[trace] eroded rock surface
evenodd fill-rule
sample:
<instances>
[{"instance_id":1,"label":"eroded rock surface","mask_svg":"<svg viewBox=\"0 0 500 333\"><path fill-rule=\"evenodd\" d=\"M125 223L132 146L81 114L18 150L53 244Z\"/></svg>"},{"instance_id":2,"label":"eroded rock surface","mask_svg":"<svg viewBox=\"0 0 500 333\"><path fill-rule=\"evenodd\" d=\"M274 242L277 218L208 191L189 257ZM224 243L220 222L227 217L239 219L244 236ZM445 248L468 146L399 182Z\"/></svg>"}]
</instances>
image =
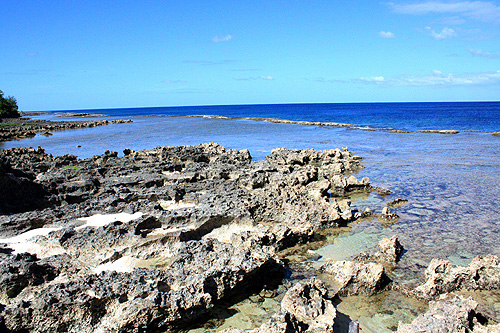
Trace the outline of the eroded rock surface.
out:
<instances>
[{"instance_id":1,"label":"eroded rock surface","mask_svg":"<svg viewBox=\"0 0 500 333\"><path fill-rule=\"evenodd\" d=\"M460 296L455 297L449 297L436 301L429 302L429 310L425 313L420 315L413 320L411 324L399 323L397 333L403 333L436 332L499 332L500 325L496 324L487 325L488 321L478 310L478 303L471 298L466 299Z\"/></svg>"},{"instance_id":2,"label":"eroded rock surface","mask_svg":"<svg viewBox=\"0 0 500 333\"><path fill-rule=\"evenodd\" d=\"M395 266L399 260L401 255L404 250L398 239L397 234L389 238L385 238L380 241L377 246L359 254L353 257L352 260L361 262L365 262L374 261L390 266Z\"/></svg>"},{"instance_id":3,"label":"eroded rock surface","mask_svg":"<svg viewBox=\"0 0 500 333\"><path fill-rule=\"evenodd\" d=\"M104 271L98 274L89 274L66 282L50 284L28 297L24 294L24 299L10 304L4 309L3 316L6 329L14 331L27 329L31 331L60 331L81 332L147 330L176 325L186 320L193 320L207 312L218 301L236 294L254 291L267 283L281 279L283 272L283 266L271 256L256 249L252 251L239 249L216 241L192 241L181 244L167 269L155 269L137 268L130 272Z\"/></svg>"},{"instance_id":4,"label":"eroded rock surface","mask_svg":"<svg viewBox=\"0 0 500 333\"><path fill-rule=\"evenodd\" d=\"M466 267L452 265L449 261L440 259L433 259L429 265L425 272L426 279L425 283L415 288L414 293L416 296L427 299L431 299L441 294L461 290L487 290L500 289L500 267L498 261L498 257L491 254L484 256L478 256Z\"/></svg>"},{"instance_id":5,"label":"eroded rock surface","mask_svg":"<svg viewBox=\"0 0 500 333\"><path fill-rule=\"evenodd\" d=\"M263 161L253 162L248 151L227 150L213 142L194 146L161 147L139 151L124 150L124 158L112 150L86 160L70 155L54 157L41 149L21 148L0 151L3 175L10 180L24 179L11 189L28 197L31 192L36 199L23 206L3 205L0 219L0 238L4 274L0 280L1 302L0 327L7 331L59 331L82 332L105 331L134 331L174 328L190 321L195 321L220 302L236 295L245 295L280 281L284 274L283 266L275 252L312 240L318 230L344 225L353 220L350 202L342 196L353 192L374 190L367 179L358 180L351 174L361 168L360 157L353 156L347 149L334 149L325 151L276 149ZM268 323L269 327L294 327L301 330L320 331L333 325L335 310L326 297L326 289L316 280L291 291L295 299L283 303L283 310ZM30 232L37 236L27 239Z\"/></svg>"},{"instance_id":6,"label":"eroded rock surface","mask_svg":"<svg viewBox=\"0 0 500 333\"><path fill-rule=\"evenodd\" d=\"M337 286L337 296L362 295L373 295L379 292L388 286L391 280L385 272L384 266L382 264L373 262L363 263L354 261L344 260L340 261L330 260L321 266L319 270L330 275L331 278Z\"/></svg>"}]
</instances>

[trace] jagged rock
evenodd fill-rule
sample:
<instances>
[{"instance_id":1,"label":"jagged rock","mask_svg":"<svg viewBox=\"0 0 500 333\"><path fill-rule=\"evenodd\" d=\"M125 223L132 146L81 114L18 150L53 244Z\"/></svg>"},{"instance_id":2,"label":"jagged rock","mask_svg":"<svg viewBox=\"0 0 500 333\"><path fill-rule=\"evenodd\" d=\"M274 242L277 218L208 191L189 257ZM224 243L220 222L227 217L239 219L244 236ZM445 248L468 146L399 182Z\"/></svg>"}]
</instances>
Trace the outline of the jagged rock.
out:
<instances>
[{"instance_id":1,"label":"jagged rock","mask_svg":"<svg viewBox=\"0 0 500 333\"><path fill-rule=\"evenodd\" d=\"M9 298L16 297L22 290L28 286L35 286L40 285L47 281L53 280L59 273L59 270L52 266L39 260L36 255L32 255L28 253L23 253L13 256L9 256L7 260L3 260L0 266L0 292Z\"/></svg>"},{"instance_id":2,"label":"jagged rock","mask_svg":"<svg viewBox=\"0 0 500 333\"><path fill-rule=\"evenodd\" d=\"M339 261L329 260L319 268L321 272L329 274L337 286L337 296L360 295L373 295L385 289L392 280L387 275L382 264L371 262L363 263L345 260Z\"/></svg>"},{"instance_id":3,"label":"jagged rock","mask_svg":"<svg viewBox=\"0 0 500 333\"><path fill-rule=\"evenodd\" d=\"M333 331L334 320L336 315L336 311L332 302L328 297L328 291L321 281L315 278L298 283L286 293L281 303L282 310L292 314L297 318L300 323L307 325L307 331L310 332L320 331L324 332Z\"/></svg>"},{"instance_id":4,"label":"jagged rock","mask_svg":"<svg viewBox=\"0 0 500 333\"><path fill-rule=\"evenodd\" d=\"M407 201L409 200L405 199L398 198L392 201L387 203L387 207L392 208L399 208L409 202Z\"/></svg>"},{"instance_id":5,"label":"jagged rock","mask_svg":"<svg viewBox=\"0 0 500 333\"><path fill-rule=\"evenodd\" d=\"M415 288L413 293L419 297L429 299L433 298L440 294L446 293L458 290L485 290L500 289L500 267L497 256L490 254L486 256L476 256L467 267L457 266L451 265L449 261L440 259L433 259L425 271L426 279L425 283Z\"/></svg>"},{"instance_id":6,"label":"jagged rock","mask_svg":"<svg viewBox=\"0 0 500 333\"><path fill-rule=\"evenodd\" d=\"M485 326L481 325L487 323L487 319L478 312L478 303L471 298L466 299L461 296L457 296L452 298L448 297L435 301L429 302L429 310L425 313L420 315L409 324L399 323L397 333L442 332L469 332L473 331L484 332L498 332L499 325ZM495 330L489 330L490 327Z\"/></svg>"},{"instance_id":7,"label":"jagged rock","mask_svg":"<svg viewBox=\"0 0 500 333\"><path fill-rule=\"evenodd\" d=\"M380 241L377 246L373 248L359 254L353 257L352 260L362 262L375 261L391 266L395 266L399 259L403 251L403 248L398 239L396 234L389 238L385 238Z\"/></svg>"},{"instance_id":8,"label":"jagged rock","mask_svg":"<svg viewBox=\"0 0 500 333\"><path fill-rule=\"evenodd\" d=\"M258 250L240 250L213 240L184 242L167 269L136 269L131 272L118 273L113 271L89 275L70 281L46 286L28 302L20 301L5 308L2 317L8 330L91 332L100 331L131 331L173 327L184 320L192 320L204 314L217 302L230 296L260 289L266 283L281 280L284 272L281 264L267 254Z\"/></svg>"},{"instance_id":9,"label":"jagged rock","mask_svg":"<svg viewBox=\"0 0 500 333\"><path fill-rule=\"evenodd\" d=\"M358 191L371 191L368 179L357 180L351 173L362 168L359 157L353 156L348 150L276 149L263 161L254 162L248 150L226 149L214 142L191 146L160 147L138 151L126 149L122 158L114 150L84 160L71 155L53 157L41 149L25 148L0 150L0 157L10 174L27 179L44 191L44 206L32 211L0 216L0 237L6 238L49 224L59 230L31 240L39 254L36 264L54 270L56 277L46 274L44 280L25 283L21 275L4 275L19 285L7 300L0 321L9 330L89 331L102 330L132 331L173 327L194 320L225 299L238 293L255 292L283 276L283 266L277 259L276 252L317 239L319 230L346 224L353 219L349 200L337 195ZM290 309L274 316L268 327L286 327L301 330L323 325L315 315L308 319ZM109 223L83 226L79 219L97 214L139 213L142 217L127 221L115 220ZM310 288L311 297L330 308L319 285L313 283ZM8 248L0 244L2 261L8 264ZM349 287L357 292L371 287ZM304 303L296 308L311 306ZM63 253L58 256L48 256L54 253Z\"/></svg>"},{"instance_id":10,"label":"jagged rock","mask_svg":"<svg viewBox=\"0 0 500 333\"><path fill-rule=\"evenodd\" d=\"M393 221L398 219L399 217L398 215L394 213L393 213L387 206L383 208L379 218L384 221Z\"/></svg>"}]
</instances>

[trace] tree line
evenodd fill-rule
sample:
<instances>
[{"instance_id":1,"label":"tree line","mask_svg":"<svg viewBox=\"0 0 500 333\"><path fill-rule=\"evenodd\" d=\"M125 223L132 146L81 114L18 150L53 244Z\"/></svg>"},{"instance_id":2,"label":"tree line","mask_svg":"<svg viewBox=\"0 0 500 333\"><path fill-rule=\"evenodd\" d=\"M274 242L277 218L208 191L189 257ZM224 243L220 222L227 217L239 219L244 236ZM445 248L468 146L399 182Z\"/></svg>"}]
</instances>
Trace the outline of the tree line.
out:
<instances>
[{"instance_id":1,"label":"tree line","mask_svg":"<svg viewBox=\"0 0 500 333\"><path fill-rule=\"evenodd\" d=\"M20 114L18 110L18 107L16 99L12 96L4 97L4 93L0 89L0 118L16 118L20 117Z\"/></svg>"}]
</instances>

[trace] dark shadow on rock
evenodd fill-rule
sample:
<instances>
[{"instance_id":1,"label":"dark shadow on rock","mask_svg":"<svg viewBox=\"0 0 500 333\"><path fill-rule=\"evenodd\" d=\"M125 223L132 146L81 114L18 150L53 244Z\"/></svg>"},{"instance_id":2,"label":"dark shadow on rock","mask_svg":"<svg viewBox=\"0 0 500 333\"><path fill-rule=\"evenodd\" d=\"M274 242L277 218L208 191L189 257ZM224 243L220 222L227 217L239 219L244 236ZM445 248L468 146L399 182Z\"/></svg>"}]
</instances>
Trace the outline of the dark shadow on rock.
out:
<instances>
[{"instance_id":1,"label":"dark shadow on rock","mask_svg":"<svg viewBox=\"0 0 500 333\"><path fill-rule=\"evenodd\" d=\"M349 328L349 324L352 320L349 316L337 310L335 319L334 328L334 332L348 332Z\"/></svg>"}]
</instances>

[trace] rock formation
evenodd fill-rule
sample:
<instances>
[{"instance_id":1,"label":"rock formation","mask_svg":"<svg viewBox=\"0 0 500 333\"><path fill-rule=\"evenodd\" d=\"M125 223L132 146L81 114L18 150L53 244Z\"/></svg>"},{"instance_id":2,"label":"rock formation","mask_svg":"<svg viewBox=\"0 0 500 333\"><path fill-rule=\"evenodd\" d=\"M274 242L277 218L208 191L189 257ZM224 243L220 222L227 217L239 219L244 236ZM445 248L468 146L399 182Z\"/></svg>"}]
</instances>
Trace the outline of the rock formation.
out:
<instances>
[{"instance_id":1,"label":"rock formation","mask_svg":"<svg viewBox=\"0 0 500 333\"><path fill-rule=\"evenodd\" d=\"M416 296L427 299L431 299L441 294L461 290L487 290L500 289L500 266L498 262L498 257L491 254L484 256L478 256L466 267L451 265L449 261L440 259L433 259L429 265L425 272L426 279L425 283L415 288L413 292Z\"/></svg>"},{"instance_id":2,"label":"rock formation","mask_svg":"<svg viewBox=\"0 0 500 333\"><path fill-rule=\"evenodd\" d=\"M277 251L310 241L319 230L344 225L353 219L349 201L341 196L357 191L372 191L367 178L359 181L351 174L361 168L360 159L343 148L323 151L276 149L263 161L253 162L248 151L227 150L213 142L194 146L162 147L140 151L125 149L123 158L113 150L86 160L70 155L52 157L42 149L22 148L0 151L3 178L7 184L15 182L8 195L26 196L28 204L20 204L15 200L2 203L0 221L1 264L2 278L0 282L1 301L0 327L5 331L59 331L82 332L105 331L137 331L174 328L205 315L216 305L236 295L246 295L280 282L284 274L283 264L276 255ZM289 325L301 330L320 331L332 328L335 309L326 296L326 289L316 279L289 291L282 304L283 311L275 315L268 324L269 329Z\"/></svg>"},{"instance_id":3,"label":"rock formation","mask_svg":"<svg viewBox=\"0 0 500 333\"><path fill-rule=\"evenodd\" d=\"M437 301L431 301L429 304L429 310L425 313L420 315L409 324L399 323L397 333L404 333L435 332L455 332L459 333L474 332L500 332L500 324L493 324L485 326L488 321L478 310L478 303L471 298L466 299L460 296L456 297L446 297Z\"/></svg>"},{"instance_id":4,"label":"rock formation","mask_svg":"<svg viewBox=\"0 0 500 333\"><path fill-rule=\"evenodd\" d=\"M57 131L73 129L88 128L112 124L130 123L133 120L110 120L112 121L104 120L70 121L61 121L55 122L43 120L33 120L24 118L20 119L11 120L3 126L0 126L0 141L17 140L25 138L30 138L35 136L39 133L43 133L43 135L51 135L50 131Z\"/></svg>"},{"instance_id":5,"label":"rock formation","mask_svg":"<svg viewBox=\"0 0 500 333\"><path fill-rule=\"evenodd\" d=\"M328 274L336 285L338 296L361 295L374 295L387 287L391 280L385 272L383 265L375 262L362 263L353 261L343 260L339 261L329 260L319 268L320 271Z\"/></svg>"},{"instance_id":6,"label":"rock formation","mask_svg":"<svg viewBox=\"0 0 500 333\"><path fill-rule=\"evenodd\" d=\"M355 256L352 260L360 262L364 262L375 261L385 265L393 268L398 262L403 251L403 248L398 239L397 234L389 238L385 238L380 241L377 246L359 254Z\"/></svg>"}]
</instances>

